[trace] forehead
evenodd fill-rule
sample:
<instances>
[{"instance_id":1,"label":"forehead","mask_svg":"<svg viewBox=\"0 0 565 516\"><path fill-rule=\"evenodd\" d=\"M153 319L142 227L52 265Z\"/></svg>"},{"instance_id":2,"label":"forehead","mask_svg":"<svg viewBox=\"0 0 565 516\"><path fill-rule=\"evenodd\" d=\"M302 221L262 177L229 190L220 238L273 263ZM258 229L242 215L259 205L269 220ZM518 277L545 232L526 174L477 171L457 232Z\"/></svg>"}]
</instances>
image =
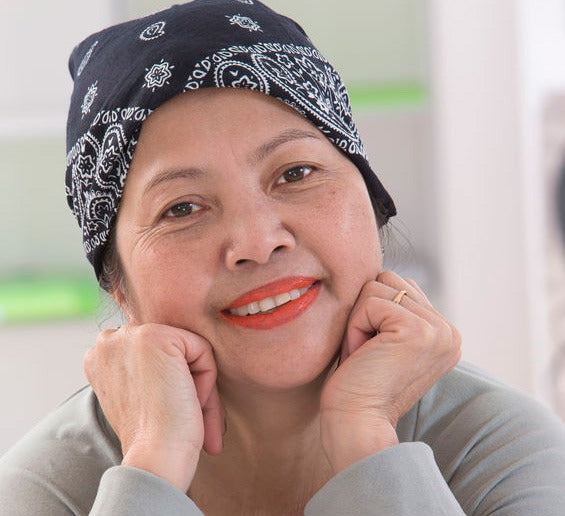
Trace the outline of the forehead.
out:
<instances>
[{"instance_id":1,"label":"forehead","mask_svg":"<svg viewBox=\"0 0 565 516\"><path fill-rule=\"evenodd\" d=\"M143 124L134 155L133 163L156 159L174 159L174 155L199 152L206 148L211 159L211 152L224 152L228 148L233 152L252 152L261 155L260 147L266 145L302 139L316 145L322 144L334 147L318 128L294 109L279 100L255 91L231 88L208 88L180 94L162 105L151 114Z\"/></svg>"},{"instance_id":2,"label":"forehead","mask_svg":"<svg viewBox=\"0 0 565 516\"><path fill-rule=\"evenodd\" d=\"M165 102L148 117L142 127L142 132L146 131L156 124L166 124L168 120L178 120L187 116L193 119L203 117L211 121L217 121L231 119L240 120L246 118L250 120L267 117L271 121L277 121L282 124L292 122L317 129L310 121L284 102L280 100L263 93L251 90L235 88L203 88L201 89L180 94Z\"/></svg>"}]
</instances>

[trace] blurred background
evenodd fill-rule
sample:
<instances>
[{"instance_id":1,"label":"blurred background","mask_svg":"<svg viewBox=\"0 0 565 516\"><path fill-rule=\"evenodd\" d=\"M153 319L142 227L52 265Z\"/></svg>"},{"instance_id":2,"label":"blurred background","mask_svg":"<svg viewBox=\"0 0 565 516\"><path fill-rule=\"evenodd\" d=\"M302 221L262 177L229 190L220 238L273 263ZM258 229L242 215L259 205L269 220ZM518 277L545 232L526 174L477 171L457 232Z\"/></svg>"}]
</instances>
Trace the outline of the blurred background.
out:
<instances>
[{"instance_id":1,"label":"blurred background","mask_svg":"<svg viewBox=\"0 0 565 516\"><path fill-rule=\"evenodd\" d=\"M457 325L463 334L464 357L503 381L534 396L565 418L565 238L561 238L565 181L565 81L565 0L347 0L264 0L268 5L298 20L322 52L334 63L348 85L358 124L373 165L397 203L398 212L385 252L388 267L417 280L442 312ZM64 193L65 119L72 86L66 63L73 46L93 31L170 6L164 0L58 0L0 0L0 316L0 455L40 418L86 382L82 372L82 357L100 329L120 324L120 314L104 296L100 295L82 251L80 232L67 207Z\"/></svg>"}]
</instances>

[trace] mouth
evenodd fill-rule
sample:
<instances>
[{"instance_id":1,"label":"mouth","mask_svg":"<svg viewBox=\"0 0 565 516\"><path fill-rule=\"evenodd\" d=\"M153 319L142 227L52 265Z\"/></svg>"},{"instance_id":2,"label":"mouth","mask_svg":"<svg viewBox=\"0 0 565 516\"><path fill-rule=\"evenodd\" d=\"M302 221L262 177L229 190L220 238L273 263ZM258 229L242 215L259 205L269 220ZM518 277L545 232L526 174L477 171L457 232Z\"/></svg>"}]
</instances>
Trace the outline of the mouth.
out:
<instances>
[{"instance_id":1,"label":"mouth","mask_svg":"<svg viewBox=\"0 0 565 516\"><path fill-rule=\"evenodd\" d=\"M253 329L269 329L289 322L305 312L317 297L321 286L320 281L315 278L296 277L282 279L249 292L238 298L229 306L220 312L223 318L229 323Z\"/></svg>"}]
</instances>

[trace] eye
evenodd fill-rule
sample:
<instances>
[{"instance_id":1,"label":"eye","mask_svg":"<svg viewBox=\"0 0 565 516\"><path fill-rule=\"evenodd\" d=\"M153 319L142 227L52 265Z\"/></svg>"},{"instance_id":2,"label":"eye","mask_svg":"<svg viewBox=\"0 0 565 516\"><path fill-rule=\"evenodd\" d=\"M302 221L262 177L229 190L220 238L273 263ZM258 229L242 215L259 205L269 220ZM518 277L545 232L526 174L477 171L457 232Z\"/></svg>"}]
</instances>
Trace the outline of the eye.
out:
<instances>
[{"instance_id":1,"label":"eye","mask_svg":"<svg viewBox=\"0 0 565 516\"><path fill-rule=\"evenodd\" d=\"M197 204L190 202L183 202L176 204L164 212L163 217L166 218L168 217L175 218L185 217L192 214L197 211L201 210L203 208Z\"/></svg>"},{"instance_id":2,"label":"eye","mask_svg":"<svg viewBox=\"0 0 565 516\"><path fill-rule=\"evenodd\" d=\"M313 172L313 167L305 165L294 167L284 172L277 181L277 184L281 184L288 183L297 182L303 179Z\"/></svg>"}]
</instances>

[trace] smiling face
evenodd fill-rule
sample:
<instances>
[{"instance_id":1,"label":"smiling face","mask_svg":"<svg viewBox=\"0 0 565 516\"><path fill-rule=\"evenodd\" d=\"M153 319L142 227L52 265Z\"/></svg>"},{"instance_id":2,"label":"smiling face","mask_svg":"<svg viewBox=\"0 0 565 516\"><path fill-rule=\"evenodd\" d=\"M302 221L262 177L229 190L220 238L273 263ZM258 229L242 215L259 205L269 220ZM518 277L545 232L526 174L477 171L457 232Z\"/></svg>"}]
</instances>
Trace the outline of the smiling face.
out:
<instances>
[{"instance_id":1,"label":"smiling face","mask_svg":"<svg viewBox=\"0 0 565 516\"><path fill-rule=\"evenodd\" d=\"M221 378L273 388L284 388L306 384L320 375L338 351L348 316L362 286L382 270L377 225L365 184L357 168L308 121L279 101L258 92L232 89L206 89L177 96L160 107L144 123L127 179L116 225L116 241L128 288L128 297L121 305L136 323L155 322L183 328L207 338L214 350Z\"/></svg>"}]
</instances>

